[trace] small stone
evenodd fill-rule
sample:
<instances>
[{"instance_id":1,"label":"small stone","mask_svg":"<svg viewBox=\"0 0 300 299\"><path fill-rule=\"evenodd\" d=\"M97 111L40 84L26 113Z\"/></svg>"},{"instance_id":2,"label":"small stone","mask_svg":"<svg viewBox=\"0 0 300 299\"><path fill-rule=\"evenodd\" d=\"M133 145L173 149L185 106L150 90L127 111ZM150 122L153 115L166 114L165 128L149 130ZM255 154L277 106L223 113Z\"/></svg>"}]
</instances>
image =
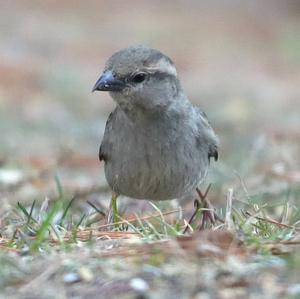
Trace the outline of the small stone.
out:
<instances>
[{"instance_id":1,"label":"small stone","mask_svg":"<svg viewBox=\"0 0 300 299\"><path fill-rule=\"evenodd\" d=\"M144 280L140 278L134 278L132 279L131 279L129 284L131 288L139 292L146 292L149 288L149 287L148 283Z\"/></svg>"},{"instance_id":2,"label":"small stone","mask_svg":"<svg viewBox=\"0 0 300 299\"><path fill-rule=\"evenodd\" d=\"M0 169L0 184L7 185L13 185L19 183L23 178L23 174L20 170L12 169Z\"/></svg>"},{"instance_id":3,"label":"small stone","mask_svg":"<svg viewBox=\"0 0 300 299\"><path fill-rule=\"evenodd\" d=\"M69 284L76 283L81 281L81 278L79 274L75 272L73 272L65 274L63 278L64 282Z\"/></svg>"},{"instance_id":4,"label":"small stone","mask_svg":"<svg viewBox=\"0 0 300 299\"><path fill-rule=\"evenodd\" d=\"M86 267L81 267L78 272L81 279L86 282L90 282L92 281L94 277L92 272Z\"/></svg>"}]
</instances>

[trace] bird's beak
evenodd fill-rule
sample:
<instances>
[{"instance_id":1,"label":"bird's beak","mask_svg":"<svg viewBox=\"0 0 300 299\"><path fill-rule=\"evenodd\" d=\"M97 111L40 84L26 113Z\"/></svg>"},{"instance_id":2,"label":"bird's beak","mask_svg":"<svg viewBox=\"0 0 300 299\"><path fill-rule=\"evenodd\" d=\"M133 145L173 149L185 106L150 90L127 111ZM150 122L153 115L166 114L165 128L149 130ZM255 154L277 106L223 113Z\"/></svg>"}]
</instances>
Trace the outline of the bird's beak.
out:
<instances>
[{"instance_id":1,"label":"bird's beak","mask_svg":"<svg viewBox=\"0 0 300 299\"><path fill-rule=\"evenodd\" d=\"M111 71L105 71L97 81L92 90L92 92L97 91L120 91L127 85L122 80L116 79Z\"/></svg>"}]
</instances>

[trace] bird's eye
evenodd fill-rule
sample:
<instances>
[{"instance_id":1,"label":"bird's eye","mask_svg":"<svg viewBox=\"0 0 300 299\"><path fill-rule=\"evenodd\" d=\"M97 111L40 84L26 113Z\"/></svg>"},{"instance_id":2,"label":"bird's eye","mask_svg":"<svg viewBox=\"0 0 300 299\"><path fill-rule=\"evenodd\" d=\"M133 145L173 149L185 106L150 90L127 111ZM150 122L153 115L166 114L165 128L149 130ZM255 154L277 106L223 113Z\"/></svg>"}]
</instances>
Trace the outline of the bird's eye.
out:
<instances>
[{"instance_id":1,"label":"bird's eye","mask_svg":"<svg viewBox=\"0 0 300 299\"><path fill-rule=\"evenodd\" d=\"M139 83L143 82L146 78L146 74L144 73L139 73L135 75L134 75L132 79L133 82L135 83Z\"/></svg>"}]
</instances>

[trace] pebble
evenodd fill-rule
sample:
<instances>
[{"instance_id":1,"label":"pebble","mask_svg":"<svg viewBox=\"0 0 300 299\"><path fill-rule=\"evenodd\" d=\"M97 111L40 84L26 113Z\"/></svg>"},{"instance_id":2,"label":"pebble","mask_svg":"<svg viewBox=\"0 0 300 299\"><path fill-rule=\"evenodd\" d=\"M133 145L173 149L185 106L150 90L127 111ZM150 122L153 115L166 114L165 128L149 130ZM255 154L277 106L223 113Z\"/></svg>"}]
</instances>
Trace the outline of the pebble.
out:
<instances>
[{"instance_id":1,"label":"pebble","mask_svg":"<svg viewBox=\"0 0 300 299\"><path fill-rule=\"evenodd\" d=\"M140 278L132 278L129 283L130 287L135 290L139 292L147 292L145 291L149 290L149 286L147 282L144 280Z\"/></svg>"},{"instance_id":2,"label":"pebble","mask_svg":"<svg viewBox=\"0 0 300 299\"><path fill-rule=\"evenodd\" d=\"M75 272L71 272L66 274L65 274L63 278L63 280L64 282L69 284L76 283L81 281L81 278L79 274Z\"/></svg>"}]
</instances>

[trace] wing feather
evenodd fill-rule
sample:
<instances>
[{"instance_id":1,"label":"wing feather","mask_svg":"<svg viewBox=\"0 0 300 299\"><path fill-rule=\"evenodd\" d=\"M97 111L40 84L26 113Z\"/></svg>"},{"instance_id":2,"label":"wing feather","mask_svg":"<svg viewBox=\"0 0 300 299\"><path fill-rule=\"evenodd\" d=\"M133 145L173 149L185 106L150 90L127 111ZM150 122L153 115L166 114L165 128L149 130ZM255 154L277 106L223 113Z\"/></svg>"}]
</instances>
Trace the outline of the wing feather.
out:
<instances>
[{"instance_id":1,"label":"wing feather","mask_svg":"<svg viewBox=\"0 0 300 299\"><path fill-rule=\"evenodd\" d=\"M201 138L208 146L208 159L213 158L216 162L218 159L218 155L219 157L218 151L218 147L219 141L208 120L207 116L200 108L196 107L196 109L200 117L199 131Z\"/></svg>"},{"instance_id":2,"label":"wing feather","mask_svg":"<svg viewBox=\"0 0 300 299\"><path fill-rule=\"evenodd\" d=\"M99 160L102 161L106 162L108 158L109 157L111 144L109 140L109 136L112 129L113 120L115 116L116 112L116 110L112 111L114 112L111 112L106 122L106 124L104 134L99 150Z\"/></svg>"}]
</instances>

